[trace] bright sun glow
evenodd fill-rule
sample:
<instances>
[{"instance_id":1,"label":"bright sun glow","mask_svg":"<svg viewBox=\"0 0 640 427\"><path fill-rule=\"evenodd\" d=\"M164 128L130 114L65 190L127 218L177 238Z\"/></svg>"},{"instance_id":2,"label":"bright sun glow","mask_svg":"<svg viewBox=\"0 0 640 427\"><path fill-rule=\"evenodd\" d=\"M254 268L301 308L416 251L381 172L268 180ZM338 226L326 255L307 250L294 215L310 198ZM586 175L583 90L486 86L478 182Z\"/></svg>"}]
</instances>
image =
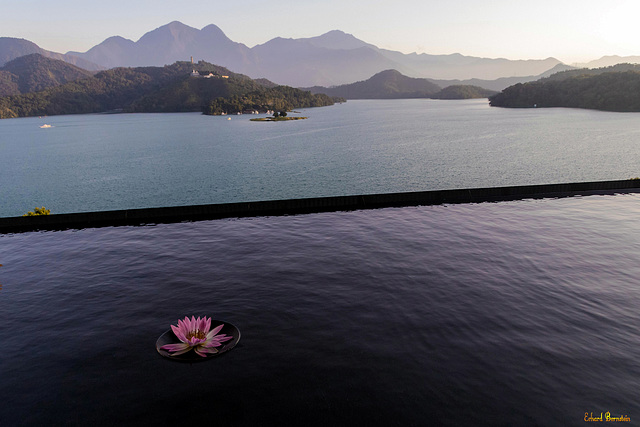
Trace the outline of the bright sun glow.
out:
<instances>
[{"instance_id":1,"label":"bright sun glow","mask_svg":"<svg viewBox=\"0 0 640 427\"><path fill-rule=\"evenodd\" d=\"M634 1L626 1L612 4L607 13L603 14L600 20L598 31L603 40L611 45L611 49L623 54L633 52L638 52L638 41L640 38L640 2Z\"/></svg>"}]
</instances>

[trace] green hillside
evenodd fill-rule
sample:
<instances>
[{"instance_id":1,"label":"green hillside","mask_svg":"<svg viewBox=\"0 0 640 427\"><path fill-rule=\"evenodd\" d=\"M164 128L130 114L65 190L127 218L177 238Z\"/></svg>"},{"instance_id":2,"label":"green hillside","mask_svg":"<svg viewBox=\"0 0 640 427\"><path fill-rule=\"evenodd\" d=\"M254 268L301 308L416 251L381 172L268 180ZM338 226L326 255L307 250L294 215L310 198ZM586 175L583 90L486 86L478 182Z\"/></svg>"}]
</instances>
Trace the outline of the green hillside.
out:
<instances>
[{"instance_id":1,"label":"green hillside","mask_svg":"<svg viewBox=\"0 0 640 427\"><path fill-rule=\"evenodd\" d=\"M490 97L490 105L499 107L522 108L566 107L592 109L623 112L640 112L640 65L621 64L616 66L592 70L573 70L555 74L547 78L532 82L511 86L505 89L500 93Z\"/></svg>"},{"instance_id":2,"label":"green hillside","mask_svg":"<svg viewBox=\"0 0 640 427\"><path fill-rule=\"evenodd\" d=\"M91 76L55 87L51 87L41 91L0 98L0 118L68 114L94 113L112 111L135 112L169 112L200 111L210 114L215 113L211 108L212 103L217 103L220 98L225 99L241 100L249 94L251 101L260 93L276 90L285 94L289 108L304 107L308 104L321 105L330 105L335 101L325 96L317 96L295 89L280 89L267 81L255 81L246 76L230 72L225 68L201 61L195 65L189 62L179 62L162 67L117 68L100 72ZM309 103L298 106L298 100L309 98ZM272 96L265 101L264 109L268 109ZM193 70L199 71L199 76L195 77L191 75Z\"/></svg>"},{"instance_id":3,"label":"green hillside","mask_svg":"<svg viewBox=\"0 0 640 427\"><path fill-rule=\"evenodd\" d=\"M62 61L48 58L36 53L20 57L6 63L0 70L0 96L16 95L21 94L40 91L65 84L69 82L85 78L91 77L93 73Z\"/></svg>"},{"instance_id":4,"label":"green hillside","mask_svg":"<svg viewBox=\"0 0 640 427\"><path fill-rule=\"evenodd\" d=\"M452 85L446 87L437 93L431 96L431 98L436 99L450 100L457 99L487 98L498 93L498 92L471 85Z\"/></svg>"},{"instance_id":5,"label":"green hillside","mask_svg":"<svg viewBox=\"0 0 640 427\"><path fill-rule=\"evenodd\" d=\"M406 76L395 70L387 70L376 74L367 80L328 88L316 86L308 89L314 93L322 93L332 96L337 96L349 99L399 99L418 98L451 99L485 98L496 93L477 86L463 85L452 85L443 89L431 80L424 78L413 78Z\"/></svg>"},{"instance_id":6,"label":"green hillside","mask_svg":"<svg viewBox=\"0 0 640 427\"><path fill-rule=\"evenodd\" d=\"M408 77L395 70L387 70L376 74L367 80L328 88L320 87L314 87L309 89L315 93L324 93L331 96L337 96L349 99L390 99L413 98L426 98L433 94L437 93L442 88L429 80L422 78L414 78Z\"/></svg>"}]
</instances>

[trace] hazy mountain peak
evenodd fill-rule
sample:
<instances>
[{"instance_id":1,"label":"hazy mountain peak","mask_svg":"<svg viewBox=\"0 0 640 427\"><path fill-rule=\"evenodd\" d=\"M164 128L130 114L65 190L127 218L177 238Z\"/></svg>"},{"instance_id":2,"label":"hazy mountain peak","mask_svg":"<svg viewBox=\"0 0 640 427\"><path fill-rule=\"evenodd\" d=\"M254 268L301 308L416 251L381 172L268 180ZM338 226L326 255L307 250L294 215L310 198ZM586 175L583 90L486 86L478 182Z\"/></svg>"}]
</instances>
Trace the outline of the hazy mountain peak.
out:
<instances>
[{"instance_id":1,"label":"hazy mountain peak","mask_svg":"<svg viewBox=\"0 0 640 427\"><path fill-rule=\"evenodd\" d=\"M318 47L333 49L355 49L363 47L367 47L376 48L374 46L356 38L357 37L339 30L332 30L319 36L303 39Z\"/></svg>"},{"instance_id":2,"label":"hazy mountain peak","mask_svg":"<svg viewBox=\"0 0 640 427\"><path fill-rule=\"evenodd\" d=\"M0 44L2 45L12 43L17 43L30 46L37 48L39 48L36 44L32 42L22 38L4 37L0 37Z\"/></svg>"},{"instance_id":3,"label":"hazy mountain peak","mask_svg":"<svg viewBox=\"0 0 640 427\"><path fill-rule=\"evenodd\" d=\"M210 24L203 28L200 32L202 35L212 40L223 40L226 42L232 42L232 40L218 27L212 24Z\"/></svg>"},{"instance_id":4,"label":"hazy mountain peak","mask_svg":"<svg viewBox=\"0 0 640 427\"><path fill-rule=\"evenodd\" d=\"M231 41L215 24L208 25L201 30L189 26L177 21L172 21L145 34L136 42L116 36L108 39L84 53L73 53L76 57L81 57L109 68L122 66L126 67L145 66L160 66L173 63L178 60L188 61L191 56L197 61L204 60L218 64L222 64L236 71L242 72L244 65L251 62L249 48L242 44Z\"/></svg>"},{"instance_id":5,"label":"hazy mountain peak","mask_svg":"<svg viewBox=\"0 0 640 427\"><path fill-rule=\"evenodd\" d=\"M413 78L406 76L394 69L388 69L378 73L366 80L344 85L336 86L331 88L315 87L310 89L315 93L324 93L331 96L338 96L350 99L382 99L405 98L422 98L431 96L441 89L438 85L427 79L421 78Z\"/></svg>"},{"instance_id":6,"label":"hazy mountain peak","mask_svg":"<svg viewBox=\"0 0 640 427\"><path fill-rule=\"evenodd\" d=\"M325 33L318 37L329 36L349 36L353 37L352 35L341 30L336 30L331 30Z\"/></svg>"},{"instance_id":7,"label":"hazy mountain peak","mask_svg":"<svg viewBox=\"0 0 640 427\"><path fill-rule=\"evenodd\" d=\"M113 36L104 40L101 44L105 45L122 46L129 46L134 44L135 43L131 40L120 36Z\"/></svg>"},{"instance_id":8,"label":"hazy mountain peak","mask_svg":"<svg viewBox=\"0 0 640 427\"><path fill-rule=\"evenodd\" d=\"M119 36L113 36L106 39L105 38L105 43L106 41L118 43L124 42L122 43L134 43L132 40L124 38L125 37Z\"/></svg>"},{"instance_id":9,"label":"hazy mountain peak","mask_svg":"<svg viewBox=\"0 0 640 427\"><path fill-rule=\"evenodd\" d=\"M72 55L80 57L86 55L91 55L91 53L96 51L100 52L106 49L113 50L117 50L121 51L131 47L136 43L131 40L120 36L111 36L99 44L95 46L90 49L85 53L78 52L72 51L67 52L67 55Z\"/></svg>"},{"instance_id":10,"label":"hazy mountain peak","mask_svg":"<svg viewBox=\"0 0 640 427\"><path fill-rule=\"evenodd\" d=\"M45 50L41 48L33 42L23 39L4 37L0 37L0 66L1 66L13 59L27 55L37 53L50 58L62 60L68 63L76 65L88 70L96 70L102 68L97 65L88 61L72 55L66 55Z\"/></svg>"},{"instance_id":11,"label":"hazy mountain peak","mask_svg":"<svg viewBox=\"0 0 640 427\"><path fill-rule=\"evenodd\" d=\"M275 37L262 44L257 45L252 48L258 51L268 48L283 48L285 47L290 48L293 46L301 46L307 44L301 39L286 38L280 37Z\"/></svg>"},{"instance_id":12,"label":"hazy mountain peak","mask_svg":"<svg viewBox=\"0 0 640 427\"><path fill-rule=\"evenodd\" d=\"M24 39L5 37L0 37L0 66L17 57L33 53L42 53L43 50L34 43Z\"/></svg>"},{"instance_id":13,"label":"hazy mountain peak","mask_svg":"<svg viewBox=\"0 0 640 427\"><path fill-rule=\"evenodd\" d=\"M573 70L577 68L565 64L559 63L561 64L556 64L555 66L543 73L538 76L539 78L547 77L553 74L564 71Z\"/></svg>"},{"instance_id":14,"label":"hazy mountain peak","mask_svg":"<svg viewBox=\"0 0 640 427\"><path fill-rule=\"evenodd\" d=\"M182 23L182 22L175 20L163 26L157 28L159 29L166 28L173 32L183 31L196 30L196 29L187 25Z\"/></svg>"},{"instance_id":15,"label":"hazy mountain peak","mask_svg":"<svg viewBox=\"0 0 640 427\"><path fill-rule=\"evenodd\" d=\"M398 71L394 69L387 69L389 70L384 70L378 73L371 77L371 79L387 79L401 77L407 77Z\"/></svg>"},{"instance_id":16,"label":"hazy mountain peak","mask_svg":"<svg viewBox=\"0 0 640 427\"><path fill-rule=\"evenodd\" d=\"M171 21L173 22L157 28L145 34L138 40L137 44L156 43L161 40L170 41L192 37L200 30L188 26L178 21Z\"/></svg>"},{"instance_id":17,"label":"hazy mountain peak","mask_svg":"<svg viewBox=\"0 0 640 427\"><path fill-rule=\"evenodd\" d=\"M192 28L181 22L176 20L170 22L168 22L170 23L163 25L167 27L174 28ZM159 28L163 27L163 26L159 27Z\"/></svg>"},{"instance_id":18,"label":"hazy mountain peak","mask_svg":"<svg viewBox=\"0 0 640 427\"><path fill-rule=\"evenodd\" d=\"M213 24L209 24L200 30L201 32L202 33L210 37L221 38L223 38L228 39L228 38L224 32L217 26Z\"/></svg>"},{"instance_id":19,"label":"hazy mountain peak","mask_svg":"<svg viewBox=\"0 0 640 427\"><path fill-rule=\"evenodd\" d=\"M587 63L575 64L580 67L593 68L598 68L607 67L622 63L640 63L640 56L624 56L624 57L617 55L607 55L609 56L604 56L596 60L591 61Z\"/></svg>"}]
</instances>

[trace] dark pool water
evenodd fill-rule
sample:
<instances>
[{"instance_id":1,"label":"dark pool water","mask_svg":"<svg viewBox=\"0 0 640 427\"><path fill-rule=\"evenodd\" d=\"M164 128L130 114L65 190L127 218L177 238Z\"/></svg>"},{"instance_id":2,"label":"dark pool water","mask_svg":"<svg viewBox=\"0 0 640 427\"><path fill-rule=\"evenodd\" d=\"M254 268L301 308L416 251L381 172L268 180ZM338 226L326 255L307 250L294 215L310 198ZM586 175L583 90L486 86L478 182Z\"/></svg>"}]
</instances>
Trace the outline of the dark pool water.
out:
<instances>
[{"instance_id":1,"label":"dark pool water","mask_svg":"<svg viewBox=\"0 0 640 427\"><path fill-rule=\"evenodd\" d=\"M173 224L0 235L0 425L190 425L253 426L379 425L390 426L456 425L585 425L585 413L629 416L632 426L640 419L640 193L507 202L403 208ZM243 334L239 346L217 359L193 365L169 362L157 354L154 341L178 319L188 315L208 315L237 325Z\"/></svg>"}]
</instances>

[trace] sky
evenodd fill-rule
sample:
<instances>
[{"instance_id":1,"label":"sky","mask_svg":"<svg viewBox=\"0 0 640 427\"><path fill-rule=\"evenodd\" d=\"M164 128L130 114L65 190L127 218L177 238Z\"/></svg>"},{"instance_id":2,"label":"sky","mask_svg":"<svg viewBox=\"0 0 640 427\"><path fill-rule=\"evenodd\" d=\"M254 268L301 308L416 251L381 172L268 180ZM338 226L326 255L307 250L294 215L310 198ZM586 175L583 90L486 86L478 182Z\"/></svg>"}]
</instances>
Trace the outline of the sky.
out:
<instances>
[{"instance_id":1,"label":"sky","mask_svg":"<svg viewBox=\"0 0 640 427\"><path fill-rule=\"evenodd\" d=\"M280 0L203 1L159 0L112 0L102 1L56 0L0 0L0 36L27 39L47 50L63 53L70 51L84 52L111 36L117 35L136 41L147 32L175 20L198 29L214 23L231 39L251 47L277 37L291 38L312 37L333 30L341 30L378 47L409 53L449 54L453 53L490 58L529 59L556 58L568 64L591 61L606 55L640 55L640 1L636 0L547 0L531 1L509 0Z\"/></svg>"}]
</instances>

